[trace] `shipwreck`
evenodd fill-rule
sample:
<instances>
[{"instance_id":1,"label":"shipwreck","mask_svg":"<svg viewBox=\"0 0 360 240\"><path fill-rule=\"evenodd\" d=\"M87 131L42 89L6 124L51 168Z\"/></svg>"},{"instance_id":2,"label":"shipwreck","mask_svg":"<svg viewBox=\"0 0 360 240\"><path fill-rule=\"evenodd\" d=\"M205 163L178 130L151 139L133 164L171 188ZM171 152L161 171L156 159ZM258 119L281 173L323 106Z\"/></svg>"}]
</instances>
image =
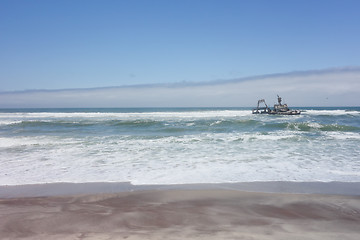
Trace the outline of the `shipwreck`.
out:
<instances>
[{"instance_id":1,"label":"shipwreck","mask_svg":"<svg viewBox=\"0 0 360 240\"><path fill-rule=\"evenodd\" d=\"M278 95L277 94L278 100L278 104L274 104L274 108L272 109L267 105L264 99L262 99L258 100L258 102L257 107L252 110L252 113L255 114L268 114L287 115L298 115L302 112L298 110L293 110L289 109L288 105L284 103L283 105L282 102L282 98ZM266 106L260 106L261 104L262 103Z\"/></svg>"}]
</instances>

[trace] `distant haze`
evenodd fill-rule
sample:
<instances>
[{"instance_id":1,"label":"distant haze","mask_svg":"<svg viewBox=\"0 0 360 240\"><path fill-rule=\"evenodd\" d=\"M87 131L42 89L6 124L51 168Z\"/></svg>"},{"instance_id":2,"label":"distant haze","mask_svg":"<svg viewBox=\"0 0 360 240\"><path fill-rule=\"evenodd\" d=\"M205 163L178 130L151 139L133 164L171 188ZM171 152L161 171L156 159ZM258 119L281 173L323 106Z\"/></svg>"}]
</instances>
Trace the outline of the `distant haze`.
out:
<instances>
[{"instance_id":1,"label":"distant haze","mask_svg":"<svg viewBox=\"0 0 360 240\"><path fill-rule=\"evenodd\" d=\"M0 92L0 108L55 107L67 108L90 107L251 107L256 105L258 99L265 98L268 104L272 106L276 101L277 93L291 106L360 106L360 67L349 67L347 68L338 68L267 75L236 79L206 82L186 82L178 83L139 85L112 87L81 89L43 90L34 90L7 92Z\"/></svg>"}]
</instances>

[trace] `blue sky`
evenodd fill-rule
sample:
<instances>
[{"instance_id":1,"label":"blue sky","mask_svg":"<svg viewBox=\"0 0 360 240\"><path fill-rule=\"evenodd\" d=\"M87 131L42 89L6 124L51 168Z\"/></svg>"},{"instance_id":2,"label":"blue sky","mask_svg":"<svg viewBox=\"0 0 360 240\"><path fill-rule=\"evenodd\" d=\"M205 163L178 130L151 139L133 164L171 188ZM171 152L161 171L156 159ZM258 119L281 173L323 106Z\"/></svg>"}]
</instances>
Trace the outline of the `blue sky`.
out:
<instances>
[{"instance_id":1,"label":"blue sky","mask_svg":"<svg viewBox=\"0 0 360 240\"><path fill-rule=\"evenodd\" d=\"M326 106L357 106L360 99L360 0L170 0L10 0L0 0L0 107L83 107L220 106L253 106L259 97L272 99L279 93L293 105L302 106L321 105Z\"/></svg>"},{"instance_id":2,"label":"blue sky","mask_svg":"<svg viewBox=\"0 0 360 240\"><path fill-rule=\"evenodd\" d=\"M60 1L50 0L0 0L0 79L1 83L0 91L14 91L30 89L51 89L84 88L160 83L187 82L199 82L296 71L360 65L360 1L342 0L337 1L325 0L308 1L304 0L265 1L255 0L250 1L230 0L134 0L124 1L64 0Z\"/></svg>"}]
</instances>

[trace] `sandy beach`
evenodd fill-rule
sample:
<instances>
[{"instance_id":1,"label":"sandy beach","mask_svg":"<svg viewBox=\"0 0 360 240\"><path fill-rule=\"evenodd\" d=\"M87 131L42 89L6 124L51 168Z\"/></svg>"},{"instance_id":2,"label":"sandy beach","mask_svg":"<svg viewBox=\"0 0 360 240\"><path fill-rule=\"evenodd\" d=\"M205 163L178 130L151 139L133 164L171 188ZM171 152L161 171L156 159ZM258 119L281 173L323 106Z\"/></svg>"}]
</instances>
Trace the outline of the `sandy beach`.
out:
<instances>
[{"instance_id":1,"label":"sandy beach","mask_svg":"<svg viewBox=\"0 0 360 240\"><path fill-rule=\"evenodd\" d=\"M151 190L128 190L116 193L106 193L56 196L28 197L9 197L0 199L0 227L1 239L318 239L360 239L360 198L359 194L349 195L277 193L251 192L229 189L153 189Z\"/></svg>"}]
</instances>

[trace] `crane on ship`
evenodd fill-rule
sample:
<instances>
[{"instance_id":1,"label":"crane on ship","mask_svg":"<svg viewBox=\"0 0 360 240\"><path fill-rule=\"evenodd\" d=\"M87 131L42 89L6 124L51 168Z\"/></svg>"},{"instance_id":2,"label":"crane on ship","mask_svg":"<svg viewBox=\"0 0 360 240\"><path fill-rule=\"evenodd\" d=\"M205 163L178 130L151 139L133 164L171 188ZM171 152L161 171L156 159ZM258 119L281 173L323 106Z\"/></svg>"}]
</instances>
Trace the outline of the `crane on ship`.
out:
<instances>
[{"instance_id":1,"label":"crane on ship","mask_svg":"<svg viewBox=\"0 0 360 240\"><path fill-rule=\"evenodd\" d=\"M253 114L264 113L269 113L267 112L271 111L267 104L266 103L265 99L261 99L259 100L258 101L257 106L255 109L254 108L252 112ZM260 107L261 102L262 103L264 103L265 107Z\"/></svg>"}]
</instances>

